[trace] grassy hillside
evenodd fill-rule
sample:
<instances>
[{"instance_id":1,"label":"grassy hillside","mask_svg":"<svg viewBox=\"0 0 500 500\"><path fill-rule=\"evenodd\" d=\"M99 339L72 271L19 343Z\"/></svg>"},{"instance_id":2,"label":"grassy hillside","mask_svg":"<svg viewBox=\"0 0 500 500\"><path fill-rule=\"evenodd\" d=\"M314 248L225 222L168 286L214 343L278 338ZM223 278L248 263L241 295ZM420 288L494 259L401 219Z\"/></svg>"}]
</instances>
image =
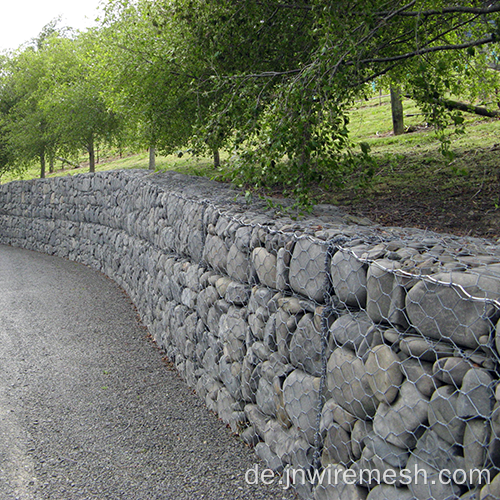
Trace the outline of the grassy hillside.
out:
<instances>
[{"instance_id":1,"label":"grassy hillside","mask_svg":"<svg viewBox=\"0 0 500 500\"><path fill-rule=\"evenodd\" d=\"M370 144L373 153L379 159L379 167L370 186L356 190L357 179L355 174L342 192L324 194L324 198L334 203L348 206L353 211L384 224L409 225L463 235L485 236L498 239L500 235L500 120L482 119L473 115L466 116L466 133L451 138L451 149L456 155L452 161L445 159L439 151L439 145L433 131L427 127L417 109L408 100L404 104L405 118L405 124L410 131L400 136L393 136L391 132L390 106L387 98L379 100L375 99L361 105L352 113L351 128L353 136Z\"/></svg>"}]
</instances>

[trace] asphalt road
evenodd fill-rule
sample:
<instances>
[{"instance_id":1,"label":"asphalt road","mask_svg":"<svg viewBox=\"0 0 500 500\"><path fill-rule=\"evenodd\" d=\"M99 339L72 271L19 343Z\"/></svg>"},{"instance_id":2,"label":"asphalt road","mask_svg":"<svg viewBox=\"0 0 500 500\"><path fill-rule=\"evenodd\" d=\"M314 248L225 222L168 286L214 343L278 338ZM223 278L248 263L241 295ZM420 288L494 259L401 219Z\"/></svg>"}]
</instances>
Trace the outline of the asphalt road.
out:
<instances>
[{"instance_id":1,"label":"asphalt road","mask_svg":"<svg viewBox=\"0 0 500 500\"><path fill-rule=\"evenodd\" d=\"M247 485L244 474L258 462L254 453L233 435L186 385L162 360L162 353L148 337L148 332L141 324L127 295L108 278L84 266L58 258L0 245L0 499L57 500L90 499L270 499L295 498L294 494L277 485Z\"/></svg>"}]
</instances>

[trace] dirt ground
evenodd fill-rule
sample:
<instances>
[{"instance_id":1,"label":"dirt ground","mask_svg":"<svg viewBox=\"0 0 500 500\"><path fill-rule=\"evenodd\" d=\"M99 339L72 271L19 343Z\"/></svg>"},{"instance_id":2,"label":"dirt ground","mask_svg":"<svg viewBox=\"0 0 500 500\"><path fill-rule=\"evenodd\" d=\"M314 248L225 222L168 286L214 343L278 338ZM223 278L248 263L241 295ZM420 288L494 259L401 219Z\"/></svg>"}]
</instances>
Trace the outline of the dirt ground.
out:
<instances>
[{"instance_id":1,"label":"dirt ground","mask_svg":"<svg viewBox=\"0 0 500 500\"><path fill-rule=\"evenodd\" d=\"M373 196L357 201L354 205L342 206L346 211L355 215L366 217L375 222L387 226L417 227L443 233L449 233L461 236L475 236L496 240L500 239L500 206L496 205L493 200L498 198L500 188L496 185L481 190L463 189L442 199L437 198L432 192L422 193L415 193L411 196L407 193L391 193L387 195Z\"/></svg>"},{"instance_id":2,"label":"dirt ground","mask_svg":"<svg viewBox=\"0 0 500 500\"><path fill-rule=\"evenodd\" d=\"M496 144L492 147L465 151L460 153L451 165L439 164L434 157L422 155L407 155L394 170L382 165L371 185L362 189L347 189L333 196L333 201L352 214L365 217L379 224L392 226L413 227L462 236L484 237L497 241L500 237L500 144Z\"/></svg>"}]
</instances>

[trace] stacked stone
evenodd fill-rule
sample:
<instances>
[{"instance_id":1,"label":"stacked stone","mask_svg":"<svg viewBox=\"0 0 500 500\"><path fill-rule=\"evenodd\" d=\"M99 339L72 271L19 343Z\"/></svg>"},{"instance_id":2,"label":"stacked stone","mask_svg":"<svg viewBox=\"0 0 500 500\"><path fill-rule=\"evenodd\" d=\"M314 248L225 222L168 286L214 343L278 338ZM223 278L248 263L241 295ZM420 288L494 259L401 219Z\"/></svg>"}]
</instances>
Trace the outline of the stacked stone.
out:
<instances>
[{"instance_id":1,"label":"stacked stone","mask_svg":"<svg viewBox=\"0 0 500 500\"><path fill-rule=\"evenodd\" d=\"M498 362L500 347L500 247L484 240L437 237L415 230L346 225L348 215L318 216L298 223L289 218L273 219L265 206L249 207L234 201L234 192L220 185L175 174L155 176L141 171L106 173L0 185L0 242L74 259L105 273L126 289L153 336L188 383L217 415L254 448L270 468L287 474L294 470L337 473L335 484L295 484L304 498L413 498L500 497L500 396ZM494 481L487 487L473 471L484 469ZM339 479L338 472L355 474L354 484Z\"/></svg>"}]
</instances>

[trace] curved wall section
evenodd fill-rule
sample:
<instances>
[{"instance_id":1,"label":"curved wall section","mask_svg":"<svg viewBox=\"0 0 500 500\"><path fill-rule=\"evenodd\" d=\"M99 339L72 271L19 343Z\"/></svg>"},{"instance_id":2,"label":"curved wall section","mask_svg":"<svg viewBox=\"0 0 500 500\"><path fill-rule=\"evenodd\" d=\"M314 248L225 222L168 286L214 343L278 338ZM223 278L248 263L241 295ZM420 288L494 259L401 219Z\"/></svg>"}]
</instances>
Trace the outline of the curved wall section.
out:
<instances>
[{"instance_id":1,"label":"curved wall section","mask_svg":"<svg viewBox=\"0 0 500 500\"><path fill-rule=\"evenodd\" d=\"M296 221L263 203L248 205L238 193L220 184L175 173L155 175L145 171L116 171L98 174L18 182L0 186L0 242L73 259L105 273L127 291L152 335L189 384L214 412L246 440L269 467L294 483L302 497L318 500L339 495L357 499L453 497L471 491L500 496L500 395L498 362L500 346L500 247L489 241L432 234L417 230L352 224L353 218L332 207L322 206L316 216Z\"/></svg>"}]
</instances>

